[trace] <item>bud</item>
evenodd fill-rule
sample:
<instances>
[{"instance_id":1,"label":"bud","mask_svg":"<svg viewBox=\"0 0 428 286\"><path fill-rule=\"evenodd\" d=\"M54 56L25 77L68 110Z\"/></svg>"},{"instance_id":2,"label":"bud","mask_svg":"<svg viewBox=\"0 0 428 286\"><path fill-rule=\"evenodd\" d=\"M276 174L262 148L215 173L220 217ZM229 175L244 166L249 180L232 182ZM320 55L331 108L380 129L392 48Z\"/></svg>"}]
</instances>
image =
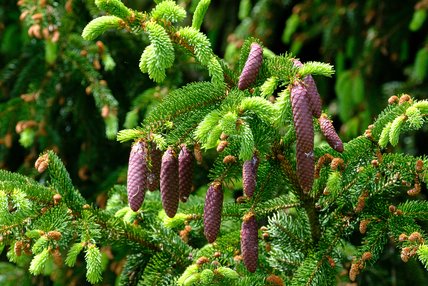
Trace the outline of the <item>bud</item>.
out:
<instances>
[{"instance_id":1,"label":"bud","mask_svg":"<svg viewBox=\"0 0 428 286\"><path fill-rule=\"evenodd\" d=\"M193 160L194 162L193 154L189 151L185 145L183 145L178 157L179 165L179 193L181 202L186 202L192 190L193 170Z\"/></svg>"},{"instance_id":2,"label":"bud","mask_svg":"<svg viewBox=\"0 0 428 286\"><path fill-rule=\"evenodd\" d=\"M259 160L256 155L253 155L253 158L244 162L242 171L243 171L242 175L243 181L243 190L246 196L248 197L252 197L256 188L257 180L257 173L259 162Z\"/></svg>"},{"instance_id":3,"label":"bud","mask_svg":"<svg viewBox=\"0 0 428 286\"><path fill-rule=\"evenodd\" d=\"M357 213L361 212L364 208L365 206L365 202L368 196L369 195L365 192L364 192L359 196L357 204L355 208L355 212Z\"/></svg>"},{"instance_id":4,"label":"bud","mask_svg":"<svg viewBox=\"0 0 428 286\"><path fill-rule=\"evenodd\" d=\"M399 99L399 104L403 104L403 103L411 101L411 97L407 94L403 94Z\"/></svg>"},{"instance_id":5,"label":"bud","mask_svg":"<svg viewBox=\"0 0 428 286\"><path fill-rule=\"evenodd\" d=\"M35 163L35 167L39 173L43 173L48 167L49 161L49 157L48 153L45 153L38 158Z\"/></svg>"},{"instance_id":6,"label":"bud","mask_svg":"<svg viewBox=\"0 0 428 286\"><path fill-rule=\"evenodd\" d=\"M359 229L359 230L361 234L365 234L367 230L367 226L369 222L369 220L363 220L360 222Z\"/></svg>"},{"instance_id":7,"label":"bud","mask_svg":"<svg viewBox=\"0 0 428 286\"><path fill-rule=\"evenodd\" d=\"M23 246L23 242L21 241L16 241L16 243L14 245L14 251L16 255L17 256L21 256L22 254Z\"/></svg>"},{"instance_id":8,"label":"bud","mask_svg":"<svg viewBox=\"0 0 428 286\"><path fill-rule=\"evenodd\" d=\"M59 231L49 231L46 235L48 238L53 240L58 241L60 240L62 235L61 234Z\"/></svg>"},{"instance_id":9,"label":"bud","mask_svg":"<svg viewBox=\"0 0 428 286\"><path fill-rule=\"evenodd\" d=\"M201 165L202 163L202 158L203 160L201 148L199 143L196 143L194 146L194 156L198 165Z\"/></svg>"},{"instance_id":10,"label":"bud","mask_svg":"<svg viewBox=\"0 0 428 286\"><path fill-rule=\"evenodd\" d=\"M158 149L157 148L156 144L152 142L150 145L150 149L148 161L147 187L151 192L155 191L159 189L160 181L161 159L162 161L162 152Z\"/></svg>"},{"instance_id":11,"label":"bud","mask_svg":"<svg viewBox=\"0 0 428 286\"><path fill-rule=\"evenodd\" d=\"M403 242L407 240L408 238L406 234L405 233L401 233L403 234L400 234L398 240L401 242Z\"/></svg>"},{"instance_id":12,"label":"bud","mask_svg":"<svg viewBox=\"0 0 428 286\"><path fill-rule=\"evenodd\" d=\"M255 272L257 267L258 255L258 229L257 224L254 213L251 212L244 216L244 217L241 229L241 251L243 259L244 264L249 272Z\"/></svg>"},{"instance_id":13,"label":"bud","mask_svg":"<svg viewBox=\"0 0 428 286\"><path fill-rule=\"evenodd\" d=\"M231 164L236 163L236 157L232 155L228 155L224 157L223 162L225 164Z\"/></svg>"},{"instance_id":14,"label":"bud","mask_svg":"<svg viewBox=\"0 0 428 286\"><path fill-rule=\"evenodd\" d=\"M262 64L263 56L263 49L259 44L254 42L250 47L250 51L246 62L244 66L241 74L239 78L238 87L241 90L247 89L256 79L260 68Z\"/></svg>"},{"instance_id":15,"label":"bud","mask_svg":"<svg viewBox=\"0 0 428 286\"><path fill-rule=\"evenodd\" d=\"M161 168L160 175L160 189L163 207L168 217L174 217L178 208L179 198L179 170L178 161L175 153L170 147L164 154L162 158Z\"/></svg>"},{"instance_id":16,"label":"bud","mask_svg":"<svg viewBox=\"0 0 428 286\"><path fill-rule=\"evenodd\" d=\"M330 164L331 169L335 171L336 170L340 168L343 169L344 167L344 162L342 158L336 158L332 159L332 160Z\"/></svg>"},{"instance_id":17,"label":"bud","mask_svg":"<svg viewBox=\"0 0 428 286\"><path fill-rule=\"evenodd\" d=\"M343 152L343 144L340 138L336 132L334 127L332 123L325 114L322 114L320 118L319 117L319 122L321 130L325 137L329 145L335 150L339 152Z\"/></svg>"},{"instance_id":18,"label":"bud","mask_svg":"<svg viewBox=\"0 0 428 286\"><path fill-rule=\"evenodd\" d=\"M361 257L362 261L366 261L372 258L372 253L370 252L364 252Z\"/></svg>"},{"instance_id":19,"label":"bud","mask_svg":"<svg viewBox=\"0 0 428 286\"><path fill-rule=\"evenodd\" d=\"M417 160L416 162L415 169L417 173L419 173L423 171L424 166L424 162L421 160Z\"/></svg>"},{"instance_id":20,"label":"bud","mask_svg":"<svg viewBox=\"0 0 428 286\"><path fill-rule=\"evenodd\" d=\"M147 174L147 165L146 161L147 153L147 147L145 142L140 141L133 145L130 154L128 166L127 182L127 186L128 202L130 207L133 211L137 211L140 207L144 200L145 190L147 182L146 178Z\"/></svg>"},{"instance_id":21,"label":"bud","mask_svg":"<svg viewBox=\"0 0 428 286\"><path fill-rule=\"evenodd\" d=\"M209 259L207 257L203 256L199 258L198 258L196 262L196 264L200 266L201 265L209 262Z\"/></svg>"},{"instance_id":22,"label":"bud","mask_svg":"<svg viewBox=\"0 0 428 286\"><path fill-rule=\"evenodd\" d=\"M223 198L222 186L220 182L216 181L209 186L206 196L204 208L204 234L207 239L210 244L215 241L220 229Z\"/></svg>"},{"instance_id":23,"label":"bud","mask_svg":"<svg viewBox=\"0 0 428 286\"><path fill-rule=\"evenodd\" d=\"M371 161L371 165L374 167L378 167L379 165L379 161L375 159Z\"/></svg>"},{"instance_id":24,"label":"bud","mask_svg":"<svg viewBox=\"0 0 428 286\"><path fill-rule=\"evenodd\" d=\"M281 277L278 276L273 274L271 274L266 278L266 282L271 283L268 285L279 286L283 286L285 285Z\"/></svg>"},{"instance_id":25,"label":"bud","mask_svg":"<svg viewBox=\"0 0 428 286\"><path fill-rule=\"evenodd\" d=\"M391 96L388 100L388 104L393 105L391 104L395 104L399 102L399 98L395 95L393 96Z\"/></svg>"},{"instance_id":26,"label":"bud","mask_svg":"<svg viewBox=\"0 0 428 286\"><path fill-rule=\"evenodd\" d=\"M221 140L225 140L230 136L228 135L223 132L222 134L221 132L220 139Z\"/></svg>"},{"instance_id":27,"label":"bud","mask_svg":"<svg viewBox=\"0 0 428 286\"><path fill-rule=\"evenodd\" d=\"M56 193L53 197L54 205L56 205L61 201L62 197L61 195L57 193L57 195Z\"/></svg>"},{"instance_id":28,"label":"bud","mask_svg":"<svg viewBox=\"0 0 428 286\"><path fill-rule=\"evenodd\" d=\"M392 205L391 205L388 207L389 211L389 212L394 213L396 210L396 206Z\"/></svg>"},{"instance_id":29,"label":"bud","mask_svg":"<svg viewBox=\"0 0 428 286\"><path fill-rule=\"evenodd\" d=\"M358 261L357 263L353 263L351 266L349 273L349 278L352 282L356 280L357 275L359 274L360 270L359 268L360 264Z\"/></svg>"},{"instance_id":30,"label":"bud","mask_svg":"<svg viewBox=\"0 0 428 286\"><path fill-rule=\"evenodd\" d=\"M308 101L306 97L307 90L300 82L295 82L291 91L291 99L293 115L293 120L296 133L296 151L297 173L299 183L304 192L308 192L312 187L314 179L314 156L313 152L314 146L314 132L312 118L309 107Z\"/></svg>"},{"instance_id":31,"label":"bud","mask_svg":"<svg viewBox=\"0 0 428 286\"><path fill-rule=\"evenodd\" d=\"M216 152L223 152L226 147L228 146L228 142L226 141L220 141L218 145L216 150L218 151Z\"/></svg>"},{"instance_id":32,"label":"bud","mask_svg":"<svg viewBox=\"0 0 428 286\"><path fill-rule=\"evenodd\" d=\"M418 232L414 232L410 234L408 238L409 241L413 242L417 242L419 243L422 239L422 237L420 233Z\"/></svg>"}]
</instances>

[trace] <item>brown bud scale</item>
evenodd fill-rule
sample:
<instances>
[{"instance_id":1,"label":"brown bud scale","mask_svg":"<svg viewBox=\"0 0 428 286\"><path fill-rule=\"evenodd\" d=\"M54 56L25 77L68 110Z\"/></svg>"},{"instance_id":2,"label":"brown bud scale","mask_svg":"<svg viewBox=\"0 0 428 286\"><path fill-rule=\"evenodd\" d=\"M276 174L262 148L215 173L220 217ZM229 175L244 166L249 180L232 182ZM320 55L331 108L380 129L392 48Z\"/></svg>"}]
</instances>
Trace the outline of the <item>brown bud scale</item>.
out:
<instances>
[{"instance_id":1,"label":"brown bud scale","mask_svg":"<svg viewBox=\"0 0 428 286\"><path fill-rule=\"evenodd\" d=\"M194 159L193 154L189 151L185 145L183 145L178 157L179 163L179 194L181 202L186 202L192 190L193 171L193 167Z\"/></svg>"},{"instance_id":2,"label":"brown bud scale","mask_svg":"<svg viewBox=\"0 0 428 286\"><path fill-rule=\"evenodd\" d=\"M311 114L306 96L307 90L301 83L295 83L292 88L291 93L291 99L293 115L293 120L296 133L296 153L297 173L300 186L305 192L309 192L312 187L314 179L314 156L313 152L314 148L314 131Z\"/></svg>"},{"instance_id":3,"label":"brown bud scale","mask_svg":"<svg viewBox=\"0 0 428 286\"><path fill-rule=\"evenodd\" d=\"M255 272L257 268L258 260L258 230L257 223L255 217L253 213L248 213L244 218L241 229L241 251L243 259L244 264L249 272Z\"/></svg>"},{"instance_id":4,"label":"brown bud scale","mask_svg":"<svg viewBox=\"0 0 428 286\"><path fill-rule=\"evenodd\" d=\"M263 56L263 50L260 45L256 43L252 43L251 45L249 54L239 79L238 88L241 90L247 89L256 79L260 68L262 64Z\"/></svg>"},{"instance_id":5,"label":"brown bud scale","mask_svg":"<svg viewBox=\"0 0 428 286\"><path fill-rule=\"evenodd\" d=\"M223 197L222 186L220 182L213 182L208 189L206 196L204 208L204 234L210 244L215 241L220 229L221 220L221 216L223 201Z\"/></svg>"},{"instance_id":6,"label":"brown bud scale","mask_svg":"<svg viewBox=\"0 0 428 286\"><path fill-rule=\"evenodd\" d=\"M328 143L333 149L339 152L343 152L343 144L334 127L332 123L327 117L324 113L319 119L320 128Z\"/></svg>"},{"instance_id":7,"label":"brown bud scale","mask_svg":"<svg viewBox=\"0 0 428 286\"><path fill-rule=\"evenodd\" d=\"M143 142L137 142L132 148L130 154L128 167L127 188L128 198L128 202L130 207L133 211L137 211L140 207L144 200L145 190L146 186L147 166L146 160L147 152L146 144Z\"/></svg>"},{"instance_id":8,"label":"brown bud scale","mask_svg":"<svg viewBox=\"0 0 428 286\"><path fill-rule=\"evenodd\" d=\"M259 163L259 159L255 154L252 159L244 162L242 170L243 186L243 190L246 196L248 197L252 197L256 188L257 180L257 172Z\"/></svg>"},{"instance_id":9,"label":"brown bud scale","mask_svg":"<svg viewBox=\"0 0 428 286\"><path fill-rule=\"evenodd\" d=\"M163 207L168 217L174 217L178 208L179 198L179 176L178 161L175 153L170 147L164 154L162 158L160 177L160 189Z\"/></svg>"}]
</instances>

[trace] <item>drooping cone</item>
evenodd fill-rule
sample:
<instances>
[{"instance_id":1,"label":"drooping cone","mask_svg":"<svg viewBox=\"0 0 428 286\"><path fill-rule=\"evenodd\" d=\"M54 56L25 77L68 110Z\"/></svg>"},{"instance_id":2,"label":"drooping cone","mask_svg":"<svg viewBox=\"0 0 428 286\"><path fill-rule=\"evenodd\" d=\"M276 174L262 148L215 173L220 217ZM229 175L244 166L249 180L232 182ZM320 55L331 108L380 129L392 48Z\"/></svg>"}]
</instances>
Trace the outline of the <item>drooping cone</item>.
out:
<instances>
[{"instance_id":1,"label":"drooping cone","mask_svg":"<svg viewBox=\"0 0 428 286\"><path fill-rule=\"evenodd\" d=\"M132 148L130 154L128 167L127 186L128 202L130 207L133 211L137 211L140 207L144 200L144 197L146 185L147 165L146 161L147 151L146 144L143 142L137 142Z\"/></svg>"},{"instance_id":2,"label":"drooping cone","mask_svg":"<svg viewBox=\"0 0 428 286\"><path fill-rule=\"evenodd\" d=\"M216 181L209 186L206 196L204 208L204 234L207 239L210 244L215 241L220 229L222 208L223 202L223 197L222 186L220 182Z\"/></svg>"},{"instance_id":3,"label":"drooping cone","mask_svg":"<svg viewBox=\"0 0 428 286\"><path fill-rule=\"evenodd\" d=\"M255 154L252 159L244 162L242 171L243 183L243 190L246 196L248 197L252 197L256 188L257 178L257 172L259 163L259 159Z\"/></svg>"},{"instance_id":4,"label":"drooping cone","mask_svg":"<svg viewBox=\"0 0 428 286\"><path fill-rule=\"evenodd\" d=\"M322 103L321 98L317 89L316 83L311 75L307 75L303 80L305 84L307 91L307 96L309 105L311 112L314 117L318 118L321 116L322 110ZM302 64L299 60L295 59L293 61L295 66L300 67L302 66Z\"/></svg>"},{"instance_id":5,"label":"drooping cone","mask_svg":"<svg viewBox=\"0 0 428 286\"><path fill-rule=\"evenodd\" d=\"M192 190L193 169L194 159L192 152L188 150L186 146L183 145L178 157L179 163L179 193L181 202L186 202Z\"/></svg>"},{"instance_id":6,"label":"drooping cone","mask_svg":"<svg viewBox=\"0 0 428 286\"><path fill-rule=\"evenodd\" d=\"M160 183L160 175L162 156L162 152L158 149L157 148L155 143L151 143L151 148L149 154L149 170L147 178L147 188L151 191L155 191L159 189Z\"/></svg>"},{"instance_id":7,"label":"drooping cone","mask_svg":"<svg viewBox=\"0 0 428 286\"><path fill-rule=\"evenodd\" d=\"M160 175L160 188L162 203L164 209L168 217L174 217L176 213L178 207L179 199L179 184L178 161L175 152L169 148L164 154L162 158L161 168Z\"/></svg>"},{"instance_id":8,"label":"drooping cone","mask_svg":"<svg viewBox=\"0 0 428 286\"><path fill-rule=\"evenodd\" d=\"M260 45L256 43L252 43L251 45L249 54L239 79L238 88L241 90L247 89L256 79L263 60L263 50Z\"/></svg>"},{"instance_id":9,"label":"drooping cone","mask_svg":"<svg viewBox=\"0 0 428 286\"><path fill-rule=\"evenodd\" d=\"M330 146L335 150L342 153L344 151L343 144L334 127L332 123L328 118L326 114L322 114L319 119L320 128Z\"/></svg>"},{"instance_id":10,"label":"drooping cone","mask_svg":"<svg viewBox=\"0 0 428 286\"><path fill-rule=\"evenodd\" d=\"M257 268L258 260L258 232L257 223L255 218L254 213L248 213L244 218L241 229L241 252L243 259L244 264L249 272L255 272Z\"/></svg>"},{"instance_id":11,"label":"drooping cone","mask_svg":"<svg viewBox=\"0 0 428 286\"><path fill-rule=\"evenodd\" d=\"M300 185L305 192L309 192L312 187L314 179L314 156L313 152L314 148L314 131L311 112L310 111L308 101L306 95L306 89L300 82L295 82L291 90L291 99L294 125L296 134L296 152L297 174Z\"/></svg>"}]
</instances>

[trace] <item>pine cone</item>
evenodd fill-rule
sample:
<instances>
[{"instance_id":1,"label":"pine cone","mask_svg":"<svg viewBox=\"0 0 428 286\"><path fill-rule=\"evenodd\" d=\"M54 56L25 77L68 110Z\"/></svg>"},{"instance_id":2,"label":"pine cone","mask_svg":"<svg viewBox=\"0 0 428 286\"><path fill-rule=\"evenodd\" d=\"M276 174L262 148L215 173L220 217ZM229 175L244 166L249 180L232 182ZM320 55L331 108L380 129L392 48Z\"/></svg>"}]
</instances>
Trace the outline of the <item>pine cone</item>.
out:
<instances>
[{"instance_id":1,"label":"pine cone","mask_svg":"<svg viewBox=\"0 0 428 286\"><path fill-rule=\"evenodd\" d=\"M297 174L301 188L307 193L312 187L314 179L314 156L313 152L314 148L314 131L311 113L309 109L308 102L306 95L306 89L301 83L295 83L292 88L291 93L291 99L294 125L296 133L296 152Z\"/></svg>"},{"instance_id":2,"label":"pine cone","mask_svg":"<svg viewBox=\"0 0 428 286\"><path fill-rule=\"evenodd\" d=\"M251 45L249 54L239 79L238 88L241 90L247 89L256 79L263 60L263 50L260 45L256 43L252 43Z\"/></svg>"},{"instance_id":3,"label":"pine cone","mask_svg":"<svg viewBox=\"0 0 428 286\"><path fill-rule=\"evenodd\" d=\"M243 179L243 190L246 196L248 197L252 197L256 188L257 180L257 172L259 163L259 159L255 154L251 160L249 160L245 161L243 165L243 171L242 175Z\"/></svg>"},{"instance_id":4,"label":"pine cone","mask_svg":"<svg viewBox=\"0 0 428 286\"><path fill-rule=\"evenodd\" d=\"M182 202L186 202L192 190L193 169L193 165L194 159L192 152L189 151L185 145L183 145L178 157L179 163L179 189L180 199Z\"/></svg>"},{"instance_id":5,"label":"pine cone","mask_svg":"<svg viewBox=\"0 0 428 286\"><path fill-rule=\"evenodd\" d=\"M149 159L148 157L149 165L148 163L149 169L148 167L149 171L147 177L147 187L151 192L155 191L159 189L160 181L160 173L162 156L162 152L158 149L157 150L156 144L152 142L150 146Z\"/></svg>"},{"instance_id":6,"label":"pine cone","mask_svg":"<svg viewBox=\"0 0 428 286\"><path fill-rule=\"evenodd\" d=\"M223 197L222 186L220 182L214 181L210 186L206 194L204 209L204 234L210 244L215 241L220 229L222 208L223 202Z\"/></svg>"},{"instance_id":7,"label":"pine cone","mask_svg":"<svg viewBox=\"0 0 428 286\"><path fill-rule=\"evenodd\" d=\"M320 118L319 117L319 122L321 130L325 137L329 145L335 150L342 153L344 151L343 146L343 144L340 138L336 132L334 127L332 123L327 117L325 114L322 114Z\"/></svg>"},{"instance_id":8,"label":"pine cone","mask_svg":"<svg viewBox=\"0 0 428 286\"><path fill-rule=\"evenodd\" d=\"M241 233L241 252L243 259L244 264L249 272L255 272L257 267L258 255L258 232L257 223L255 218L254 213L250 213L245 216L242 224Z\"/></svg>"},{"instance_id":9,"label":"pine cone","mask_svg":"<svg viewBox=\"0 0 428 286\"><path fill-rule=\"evenodd\" d=\"M178 161L175 152L169 148L164 154L162 158L161 168L160 175L160 189L163 207L168 217L174 217L176 213L178 207L179 199L179 182Z\"/></svg>"},{"instance_id":10,"label":"pine cone","mask_svg":"<svg viewBox=\"0 0 428 286\"><path fill-rule=\"evenodd\" d=\"M320 96L318 92L316 84L312 76L308 74L303 80L307 89L307 95L309 105L311 112L314 117L318 118L321 116L322 110L322 104ZM300 67L303 65L299 60L295 59L293 61L295 66Z\"/></svg>"},{"instance_id":11,"label":"pine cone","mask_svg":"<svg viewBox=\"0 0 428 286\"><path fill-rule=\"evenodd\" d=\"M147 152L147 148L145 142L137 142L132 148L130 153L128 169L127 189L129 206L133 211L137 211L140 207L144 200L144 197L146 185L147 163L146 162Z\"/></svg>"}]
</instances>

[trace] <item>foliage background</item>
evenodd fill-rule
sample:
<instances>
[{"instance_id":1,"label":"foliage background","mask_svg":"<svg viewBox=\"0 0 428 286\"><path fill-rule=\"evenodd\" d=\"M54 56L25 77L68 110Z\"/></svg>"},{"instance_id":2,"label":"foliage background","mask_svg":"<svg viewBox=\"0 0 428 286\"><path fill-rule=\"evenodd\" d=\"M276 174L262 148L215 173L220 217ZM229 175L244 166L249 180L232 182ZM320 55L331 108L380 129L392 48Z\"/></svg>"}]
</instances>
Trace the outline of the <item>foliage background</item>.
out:
<instances>
[{"instance_id":1,"label":"foliage background","mask_svg":"<svg viewBox=\"0 0 428 286\"><path fill-rule=\"evenodd\" d=\"M202 29L208 36L216 53L233 65L238 59L240 47L247 36L259 37L267 48L278 54L290 51L303 61L318 60L332 63L337 70L334 79L316 78L323 99L344 141L362 133L373 119L387 104L389 95L406 92L419 99L427 98L427 82L428 54L427 39L428 25L425 20L428 1L328 1L248 0L234 1L212 1ZM32 166L39 153L48 148L54 148L65 163L74 183L88 199L101 207L105 205L107 191L115 184L125 182L130 144L121 144L106 137L106 128L113 128L102 114L102 106L97 105L96 95L87 92L88 76L71 61L73 55L85 50L96 59L97 49L94 43L75 40L87 23L100 13L91 1L48 1L55 11L52 23L60 32L56 61L52 64L46 62L46 47L43 41L28 36L29 23L19 19L22 12L15 1L6 0L0 4L0 168L40 178ZM171 87L181 86L186 82L207 78L205 72L184 58L167 76L167 80L160 89L146 75L141 73L137 64L142 51L148 42L147 38L131 36L128 32L108 32L101 38L116 65L109 71L103 59L96 76L106 81L109 89L117 102L116 112L119 129L133 127L144 118L145 111L155 106ZM359 277L361 285L379 285L379 281L385 281L385 285L408 285L410 281L422 285L428 278L416 260L403 265L392 245L378 263ZM0 282L17 277L33 284L45 285L51 283L49 277L29 277L24 270L3 261L0 265ZM398 146L403 152L418 155L426 154L426 132L406 134ZM22 133L18 134L16 128L19 121L32 119L39 123L34 129L31 145L25 146ZM113 259L109 274L102 282L106 285L113 284L121 261L119 257ZM30 94L41 90L43 106L33 105L22 100L21 94ZM145 10L153 6L152 1L123 1L128 7ZM208 184L207 169L202 166L196 181L196 189ZM178 1L191 10L199 1ZM45 78L53 79L50 86L42 86ZM83 275L77 285L85 284Z\"/></svg>"}]
</instances>

